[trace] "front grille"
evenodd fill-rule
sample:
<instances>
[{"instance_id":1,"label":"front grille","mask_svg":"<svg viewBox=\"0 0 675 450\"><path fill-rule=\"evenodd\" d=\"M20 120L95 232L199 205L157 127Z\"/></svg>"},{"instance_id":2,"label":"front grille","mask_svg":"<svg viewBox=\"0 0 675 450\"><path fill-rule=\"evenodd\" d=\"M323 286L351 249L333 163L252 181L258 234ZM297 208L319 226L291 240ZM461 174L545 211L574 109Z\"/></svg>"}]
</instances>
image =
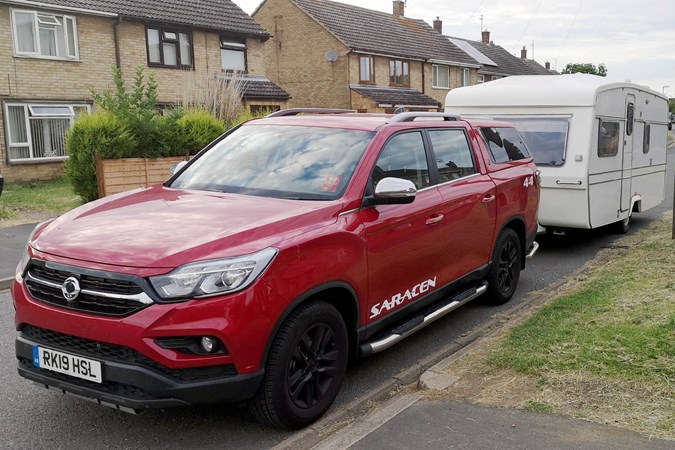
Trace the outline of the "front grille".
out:
<instances>
[{"instance_id":1,"label":"front grille","mask_svg":"<svg viewBox=\"0 0 675 450\"><path fill-rule=\"evenodd\" d=\"M153 302L145 293L141 286L131 280L118 279L121 275L100 276L83 273L74 267L70 270L63 270L50 267L39 261L32 261L25 277L25 283L34 299L64 308L100 315L119 316L125 316L135 313ZM66 301L60 287L69 277L75 277L78 281L82 290L74 301Z\"/></svg>"},{"instance_id":2,"label":"front grille","mask_svg":"<svg viewBox=\"0 0 675 450\"><path fill-rule=\"evenodd\" d=\"M237 372L232 364L224 365L182 369L173 369L166 367L130 348L108 343L86 339L28 325L26 325L20 330L26 338L44 346L67 352L73 352L85 357L137 365L148 368L164 375L177 382L188 382L203 381L235 376Z\"/></svg>"}]
</instances>

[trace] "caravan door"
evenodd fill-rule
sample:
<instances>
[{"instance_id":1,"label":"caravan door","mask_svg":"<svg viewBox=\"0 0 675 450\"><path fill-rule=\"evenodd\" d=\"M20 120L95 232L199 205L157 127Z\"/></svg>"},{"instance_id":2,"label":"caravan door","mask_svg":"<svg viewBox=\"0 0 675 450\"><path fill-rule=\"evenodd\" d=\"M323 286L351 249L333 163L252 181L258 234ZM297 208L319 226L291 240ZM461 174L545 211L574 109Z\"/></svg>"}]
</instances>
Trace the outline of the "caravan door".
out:
<instances>
[{"instance_id":1,"label":"caravan door","mask_svg":"<svg viewBox=\"0 0 675 450\"><path fill-rule=\"evenodd\" d=\"M635 116L635 95L629 93L626 97L626 122L624 132L623 158L622 167L621 192L621 209L622 217L625 212L631 213L629 210L631 206L632 190L631 182L632 178L633 143Z\"/></svg>"}]
</instances>

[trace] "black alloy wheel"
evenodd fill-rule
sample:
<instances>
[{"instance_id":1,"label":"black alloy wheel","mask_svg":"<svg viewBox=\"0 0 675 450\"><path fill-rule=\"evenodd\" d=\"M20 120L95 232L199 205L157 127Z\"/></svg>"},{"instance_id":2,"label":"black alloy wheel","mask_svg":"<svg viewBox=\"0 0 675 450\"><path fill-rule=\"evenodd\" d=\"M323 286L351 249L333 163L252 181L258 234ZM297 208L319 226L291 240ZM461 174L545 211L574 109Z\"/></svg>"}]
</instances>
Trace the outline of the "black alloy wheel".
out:
<instances>
[{"instance_id":1,"label":"black alloy wheel","mask_svg":"<svg viewBox=\"0 0 675 450\"><path fill-rule=\"evenodd\" d=\"M301 305L292 312L281 327L272 344L265 368L265 376L261 386L250 404L251 411L259 420L278 428L295 429L308 425L320 418L332 404L344 380L348 358L348 337L345 322L337 309L328 303L321 301L312 301Z\"/></svg>"},{"instance_id":2,"label":"black alloy wheel","mask_svg":"<svg viewBox=\"0 0 675 450\"><path fill-rule=\"evenodd\" d=\"M518 284L521 268L522 253L520 240L514 230L507 228L500 233L494 250L491 269L487 277L488 284L487 301L494 304L502 304L507 302L514 294Z\"/></svg>"}]
</instances>

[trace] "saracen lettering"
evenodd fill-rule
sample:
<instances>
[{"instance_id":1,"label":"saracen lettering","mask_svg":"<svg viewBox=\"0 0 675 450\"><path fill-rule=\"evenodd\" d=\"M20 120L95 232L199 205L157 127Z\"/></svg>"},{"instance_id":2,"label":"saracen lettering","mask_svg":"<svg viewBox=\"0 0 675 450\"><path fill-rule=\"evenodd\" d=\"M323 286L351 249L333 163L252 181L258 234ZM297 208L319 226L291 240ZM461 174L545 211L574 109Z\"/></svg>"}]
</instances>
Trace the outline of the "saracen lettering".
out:
<instances>
[{"instance_id":1,"label":"saracen lettering","mask_svg":"<svg viewBox=\"0 0 675 450\"><path fill-rule=\"evenodd\" d=\"M371 309L371 319L376 317L385 312L387 312L401 305L405 302L418 297L436 286L436 276L432 279L429 279L416 285L411 289L407 290L403 293L398 293L392 296L390 300L385 300L384 302L375 304Z\"/></svg>"}]
</instances>

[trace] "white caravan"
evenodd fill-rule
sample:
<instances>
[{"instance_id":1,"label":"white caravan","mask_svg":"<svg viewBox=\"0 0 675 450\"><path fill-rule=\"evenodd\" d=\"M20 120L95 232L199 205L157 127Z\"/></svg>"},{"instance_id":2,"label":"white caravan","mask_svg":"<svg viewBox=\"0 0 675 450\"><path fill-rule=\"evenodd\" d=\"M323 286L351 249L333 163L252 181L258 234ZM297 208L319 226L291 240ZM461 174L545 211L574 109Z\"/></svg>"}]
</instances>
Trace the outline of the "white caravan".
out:
<instances>
[{"instance_id":1,"label":"white caravan","mask_svg":"<svg viewBox=\"0 0 675 450\"><path fill-rule=\"evenodd\" d=\"M589 229L615 223L619 231L627 232L632 212L642 212L663 202L665 186L668 103L666 97L650 89L628 82L609 82L605 78L586 74L565 75L513 76L474 86L458 88L447 93L445 111L468 118L485 117L509 121L515 124L529 148L541 173L541 197L539 213L540 231L570 228Z\"/></svg>"}]
</instances>

